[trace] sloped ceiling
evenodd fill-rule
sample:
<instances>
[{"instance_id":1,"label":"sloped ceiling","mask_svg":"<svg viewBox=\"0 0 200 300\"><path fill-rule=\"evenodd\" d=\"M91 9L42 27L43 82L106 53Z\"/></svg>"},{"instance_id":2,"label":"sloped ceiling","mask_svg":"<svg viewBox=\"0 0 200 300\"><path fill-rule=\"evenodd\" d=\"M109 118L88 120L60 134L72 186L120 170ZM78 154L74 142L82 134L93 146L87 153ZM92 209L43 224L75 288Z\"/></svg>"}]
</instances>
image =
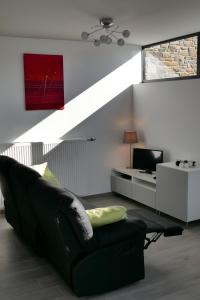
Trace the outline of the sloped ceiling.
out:
<instances>
[{"instance_id":1,"label":"sloped ceiling","mask_svg":"<svg viewBox=\"0 0 200 300\"><path fill-rule=\"evenodd\" d=\"M128 40L129 43L143 45L190 33L192 33L200 30L200 0L166 0L168 1L160 0L0 0L0 35L28 37L46 38L63 39L80 40L80 35L82 31L90 31L91 27L99 22L100 17L105 16L111 16L119 24L121 29L131 29L131 36Z\"/></svg>"}]
</instances>

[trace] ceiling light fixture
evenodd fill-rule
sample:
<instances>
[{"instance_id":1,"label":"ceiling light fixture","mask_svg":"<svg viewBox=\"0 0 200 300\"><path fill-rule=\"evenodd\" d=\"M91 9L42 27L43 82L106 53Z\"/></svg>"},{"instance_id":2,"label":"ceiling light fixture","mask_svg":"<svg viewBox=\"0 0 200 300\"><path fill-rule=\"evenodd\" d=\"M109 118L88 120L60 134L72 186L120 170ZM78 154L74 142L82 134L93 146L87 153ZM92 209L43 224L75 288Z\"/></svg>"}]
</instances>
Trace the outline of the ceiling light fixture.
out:
<instances>
[{"instance_id":1,"label":"ceiling light fixture","mask_svg":"<svg viewBox=\"0 0 200 300\"><path fill-rule=\"evenodd\" d=\"M81 37L84 40L93 41L94 46L100 46L101 44L105 44L109 45L110 44L114 41L116 41L119 46L123 46L125 44L125 40L122 38L127 38L131 35L129 30L118 31L119 26L118 25L114 23L113 19L110 17L103 17L100 19L100 23L92 27L91 26L92 31L88 33L89 32L82 32ZM117 37L120 33L122 37Z\"/></svg>"}]
</instances>

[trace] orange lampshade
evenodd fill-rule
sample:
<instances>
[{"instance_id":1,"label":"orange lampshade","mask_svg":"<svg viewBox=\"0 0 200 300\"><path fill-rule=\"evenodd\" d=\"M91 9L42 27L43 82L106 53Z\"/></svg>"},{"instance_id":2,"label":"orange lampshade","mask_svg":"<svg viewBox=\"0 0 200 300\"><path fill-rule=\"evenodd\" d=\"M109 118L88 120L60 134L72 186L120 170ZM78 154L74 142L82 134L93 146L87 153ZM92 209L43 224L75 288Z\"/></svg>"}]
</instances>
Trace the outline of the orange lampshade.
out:
<instances>
[{"instance_id":1,"label":"orange lampshade","mask_svg":"<svg viewBox=\"0 0 200 300\"><path fill-rule=\"evenodd\" d=\"M125 131L124 134L124 143L132 144L133 143L137 143L138 139L137 138L137 133L134 131Z\"/></svg>"}]
</instances>

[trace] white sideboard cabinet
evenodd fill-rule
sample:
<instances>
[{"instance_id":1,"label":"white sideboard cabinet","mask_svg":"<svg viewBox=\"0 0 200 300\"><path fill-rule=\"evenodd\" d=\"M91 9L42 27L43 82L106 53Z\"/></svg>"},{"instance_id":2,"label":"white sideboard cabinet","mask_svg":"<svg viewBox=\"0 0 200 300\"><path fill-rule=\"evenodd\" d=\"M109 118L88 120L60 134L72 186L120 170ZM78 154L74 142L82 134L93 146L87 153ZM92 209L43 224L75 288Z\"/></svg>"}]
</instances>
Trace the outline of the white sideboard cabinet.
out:
<instances>
[{"instance_id":1,"label":"white sideboard cabinet","mask_svg":"<svg viewBox=\"0 0 200 300\"><path fill-rule=\"evenodd\" d=\"M135 200L143 204L153 208L156 209L156 181L154 178L155 174L148 174L140 173L140 171L136 169L118 168L116 168L112 170L111 179L111 190L127 197Z\"/></svg>"},{"instance_id":2,"label":"white sideboard cabinet","mask_svg":"<svg viewBox=\"0 0 200 300\"><path fill-rule=\"evenodd\" d=\"M174 162L170 162L157 165L157 174L156 197L156 209L159 211L167 214L183 221L188 222L200 219L200 167L189 168L185 168L177 167Z\"/></svg>"},{"instance_id":3,"label":"white sideboard cabinet","mask_svg":"<svg viewBox=\"0 0 200 300\"><path fill-rule=\"evenodd\" d=\"M189 222L200 219L200 167L186 168L177 167L174 162L157 164L156 178L155 180L155 175L140 173L139 170L122 168L116 168L112 170L111 179L111 190L118 193L135 200L156 210L162 212L185 222Z\"/></svg>"}]
</instances>

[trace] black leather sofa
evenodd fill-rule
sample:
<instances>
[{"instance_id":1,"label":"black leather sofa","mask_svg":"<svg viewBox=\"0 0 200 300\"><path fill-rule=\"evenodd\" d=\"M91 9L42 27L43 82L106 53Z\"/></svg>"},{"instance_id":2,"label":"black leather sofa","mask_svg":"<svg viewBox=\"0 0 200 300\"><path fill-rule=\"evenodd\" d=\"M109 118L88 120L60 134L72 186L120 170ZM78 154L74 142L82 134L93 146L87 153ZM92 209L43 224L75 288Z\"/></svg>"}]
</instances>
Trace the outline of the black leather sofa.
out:
<instances>
[{"instance_id":1,"label":"black leather sofa","mask_svg":"<svg viewBox=\"0 0 200 300\"><path fill-rule=\"evenodd\" d=\"M92 228L84 208L79 198L67 190L56 188L46 181L36 172L30 168L23 165L11 158L4 156L0 156L0 176L1 190L3 194L5 206L5 216L7 220L21 237L38 253L48 258L74 292L79 296L85 296L104 292L118 288L125 285L144 278L144 259L143 252L146 233L146 226L143 221L135 217L95 229Z\"/></svg>"}]
</instances>

